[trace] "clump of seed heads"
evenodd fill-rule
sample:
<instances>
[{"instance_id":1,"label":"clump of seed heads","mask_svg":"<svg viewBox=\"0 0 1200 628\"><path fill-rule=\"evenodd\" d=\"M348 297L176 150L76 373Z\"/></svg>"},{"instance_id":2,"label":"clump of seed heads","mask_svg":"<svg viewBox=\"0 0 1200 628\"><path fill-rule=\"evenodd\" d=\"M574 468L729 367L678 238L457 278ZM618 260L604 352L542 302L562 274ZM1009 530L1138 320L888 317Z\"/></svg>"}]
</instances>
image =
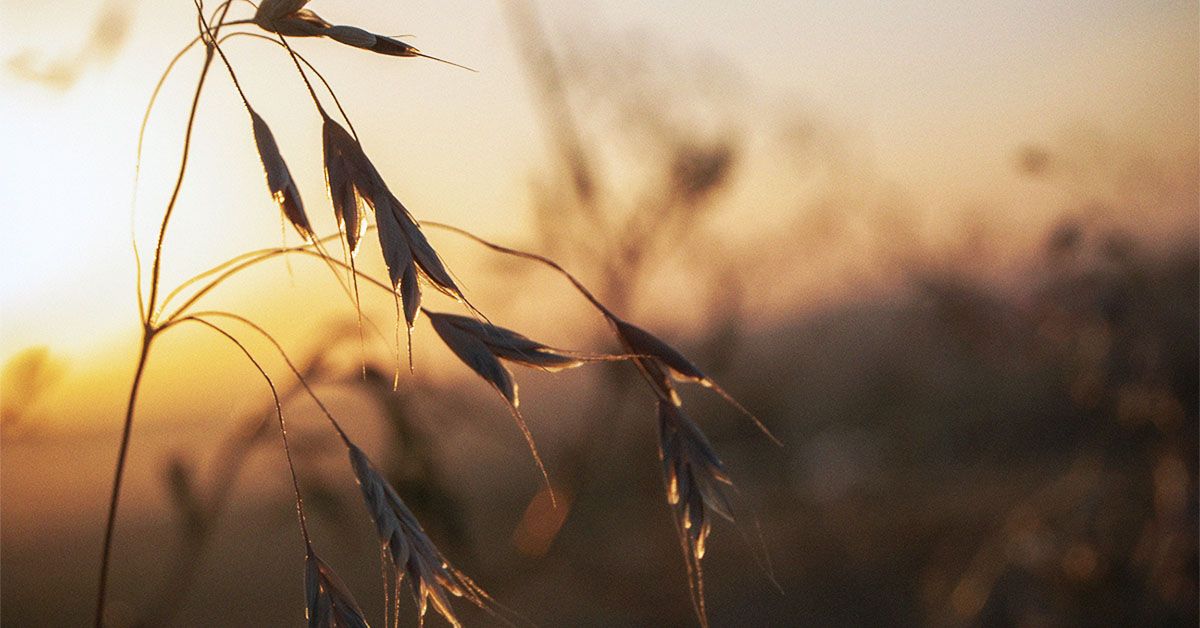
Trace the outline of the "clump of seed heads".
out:
<instances>
[{"instance_id":1,"label":"clump of seed heads","mask_svg":"<svg viewBox=\"0 0 1200 628\"><path fill-rule=\"evenodd\" d=\"M248 267L283 255L311 255L324 261L353 300L361 324L359 280L389 292L396 301L397 331L402 324L409 337L408 365L412 368L411 334L422 311L445 346L501 396L520 429L549 491L549 476L519 409L518 387L507 364L553 372L602 361L631 361L647 383L657 402L660 461L667 498L686 563L690 596L699 622L708 627L701 564L714 516L734 520L727 489L733 485L724 465L696 423L685 414L675 382L692 382L713 390L778 443L758 419L676 349L649 332L617 316L569 272L549 258L490 242L462 229L439 223L419 221L394 194L368 156L335 94L321 73L289 45L288 38L318 37L383 55L422 58L465 67L424 53L407 43L353 26L333 25L306 7L308 0L262 0L250 19L228 19L233 0L225 0L207 17L201 0L195 0L199 35L175 56L157 85L143 122L143 132L157 93L178 60L198 42L204 44L205 58L185 134L181 164L174 191L164 213L153 257L148 299L144 294L139 256L138 296L144 331L142 349L130 396L110 508L97 600L96 626L104 624L106 587L114 522L137 393L153 339L168 329L188 322L210 329L235 345L264 377L274 397L280 435L290 471L305 556L305 607L309 628L369 625L350 591L317 554L307 526L301 488L291 456L283 411L273 379L225 322L239 324L266 338L276 349L342 440L370 517L376 526L385 566L386 591L398 607L401 584L407 581L422 622L430 606L454 627L462 625L450 602L462 597L507 624L525 621L500 605L442 555L399 495L325 406L271 333L243 316L219 311L195 311L191 308L213 288ZM158 300L163 241L186 169L193 123L205 77L216 57L224 64L247 111L270 197L303 241L303 245L260 250L235 257L188 280ZM492 323L467 300L450 270L426 237L422 227L454 232L500 253L543 264L563 275L598 311L613 331L621 351L607 355L558 349ZM234 35L264 39L279 45L293 61L321 117L325 180L337 228L335 235L318 238L273 132L245 95L221 44ZM354 262L366 232L375 229L389 277L384 282L358 270ZM435 312L422 308L422 284L464 305L470 315ZM318 77L341 116L340 123L325 109L308 74ZM164 307L187 288L197 286L191 296L168 315ZM342 243L343 256L332 255L326 247L333 240ZM267 34L242 29L222 35L223 28L256 27ZM399 625L398 611L390 620Z\"/></svg>"}]
</instances>

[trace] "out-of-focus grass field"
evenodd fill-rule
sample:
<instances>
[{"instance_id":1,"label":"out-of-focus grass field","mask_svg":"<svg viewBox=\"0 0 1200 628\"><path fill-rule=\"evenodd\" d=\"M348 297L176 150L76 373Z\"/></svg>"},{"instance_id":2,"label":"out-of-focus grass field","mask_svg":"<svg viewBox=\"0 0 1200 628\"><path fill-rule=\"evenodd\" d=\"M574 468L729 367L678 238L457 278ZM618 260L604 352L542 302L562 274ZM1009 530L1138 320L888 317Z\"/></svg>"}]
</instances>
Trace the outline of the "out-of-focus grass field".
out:
<instances>
[{"instance_id":1,"label":"out-of-focus grass field","mask_svg":"<svg viewBox=\"0 0 1200 628\"><path fill-rule=\"evenodd\" d=\"M788 446L776 450L714 403L701 402L701 419L740 487L743 539L732 525L717 525L705 565L714 625L986 624L991 625L1191 625L1196 622L1197 258L1194 250L1148 257L1133 243L1067 226L1048 240L1045 270L1016 296L944 271L921 275L885 298L850 300L742 336L718 375L774 428ZM614 426L588 426L543 441L552 476L566 489L565 522L557 531L545 506L521 517L537 484L499 408L470 381L462 381L470 417L444 418L423 403L397 403L374 419L371 405L347 400L342 407L365 409L355 426L368 431L377 420L400 428L380 431L371 447L410 456L428 467L392 459L393 472L443 548L500 600L540 625L683 625L693 620L656 470L650 398L630 393ZM179 625L274 625L295 621L300 605L299 557L278 457L269 445L253 457L246 473L270 478L238 493L174 618ZM70 625L86 621L91 592L100 495L68 516L51 510L37 522L7 494L4 524L3 615L4 625ZM167 498L164 461L181 439L210 440L196 427L146 435L129 493L135 503L122 530L116 571L118 609L130 620L153 605L188 528ZM334 562L370 611L381 612L371 530L339 458L313 446L304 463L318 466L317 529ZM65 482L110 458L108 443L35 441L5 443L5 489ZM587 414L604 403L621 403L603 384L569 402L546 401L564 384L538 375L527 388L528 399L542 402L533 429L548 431L557 414ZM782 594L774 590L753 556L759 551L756 518Z\"/></svg>"}]
</instances>

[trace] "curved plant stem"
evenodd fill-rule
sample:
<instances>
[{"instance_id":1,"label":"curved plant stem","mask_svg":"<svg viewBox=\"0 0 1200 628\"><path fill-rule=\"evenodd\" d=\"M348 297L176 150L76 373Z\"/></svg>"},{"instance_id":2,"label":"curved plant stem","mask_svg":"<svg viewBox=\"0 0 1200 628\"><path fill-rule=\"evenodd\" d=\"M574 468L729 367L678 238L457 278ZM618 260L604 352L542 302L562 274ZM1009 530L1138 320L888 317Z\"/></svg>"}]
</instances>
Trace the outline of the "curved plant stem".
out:
<instances>
[{"instance_id":1,"label":"curved plant stem","mask_svg":"<svg viewBox=\"0 0 1200 628\"><path fill-rule=\"evenodd\" d=\"M195 275L176 286L163 300L160 306L160 314L167 305L189 287L207 278L232 268L248 260L262 256L273 257L278 255L281 250L294 247L270 247L240 254ZM174 314L166 317L165 321L169 321L176 316ZM338 236L327 236L325 240L330 240ZM309 244L300 245L301 248L310 246Z\"/></svg>"},{"instance_id":2,"label":"curved plant stem","mask_svg":"<svg viewBox=\"0 0 1200 628\"><path fill-rule=\"evenodd\" d=\"M349 298L353 299L353 295L336 270L338 266L348 270L348 265L328 256L322 248L318 248L321 241L341 237L334 235L310 243L293 247L278 247L259 250L237 256L193 277L179 287L182 288L219 273L217 277L199 289L169 315L160 318L160 327L169 326L182 317L190 307L226 280L246 269L258 264L289 253L305 253L324 262ZM372 318L367 317L363 319L378 337L386 340L384 334ZM168 296L168 300L181 291L177 287L177 292ZM365 276L361 273L357 276Z\"/></svg>"},{"instance_id":3,"label":"curved plant stem","mask_svg":"<svg viewBox=\"0 0 1200 628\"><path fill-rule=\"evenodd\" d=\"M214 58L213 47L207 47L205 58L197 84L186 125L182 154L179 171L161 223L154 251L149 294L146 311L153 312L157 297L161 272L162 252L166 232L181 190L190 155L191 142L200 96ZM153 323L148 314L146 325L150 327Z\"/></svg>"},{"instance_id":4,"label":"curved plant stem","mask_svg":"<svg viewBox=\"0 0 1200 628\"><path fill-rule=\"evenodd\" d=\"M622 321L606 306L577 278L559 264L551 259L541 255L511 248L492 242L463 229L447 224L430 221L421 221L420 225L449 231L468 238L488 248L504 254L538 262L551 268L565 277L604 317L616 333L630 359L659 398L668 403L675 403L674 394L665 394L656 383L658 379L650 372L659 368L654 366L653 356L638 356L619 331L619 326ZM777 445L783 446L782 442L772 434L760 420L720 386L710 379L706 378L697 383L714 391L728 403L751 420L761 432Z\"/></svg>"},{"instance_id":5,"label":"curved plant stem","mask_svg":"<svg viewBox=\"0 0 1200 628\"><path fill-rule=\"evenodd\" d=\"M501 253L538 262L549 267L562 275L607 319L611 321L616 318L612 311L601 302L581 281L555 261L547 257L537 254L510 248L490 241L461 228L448 224L432 221L421 221L419 225L452 232L472 240L486 247Z\"/></svg>"},{"instance_id":6,"label":"curved plant stem","mask_svg":"<svg viewBox=\"0 0 1200 628\"><path fill-rule=\"evenodd\" d=\"M330 422L338 435L347 446L352 444L347 434L328 408L312 388L300 370L289 356L279 341L268 331L256 323L240 315L231 312L219 311L195 312L182 320L195 319L202 319L206 317L218 317L230 319L241 323L256 331L272 344L307 394Z\"/></svg>"},{"instance_id":7,"label":"curved plant stem","mask_svg":"<svg viewBox=\"0 0 1200 628\"><path fill-rule=\"evenodd\" d=\"M346 123L347 127L354 139L358 141L358 135L349 117L329 82L319 70L301 54L288 47L285 41L250 32L236 32L222 37L217 43L223 43L226 39L237 36L244 36L263 40L286 49L297 59L303 62L305 66L317 76L334 102L341 116Z\"/></svg>"},{"instance_id":8,"label":"curved plant stem","mask_svg":"<svg viewBox=\"0 0 1200 628\"><path fill-rule=\"evenodd\" d=\"M196 317L185 317L178 322L193 321L208 327L223 336L235 345L247 358L263 377L271 391L286 459L290 474L296 500L296 506L300 529L305 546L309 548L311 544L298 477L295 467L287 435L286 424L283 416L281 399L273 380L258 361L242 342L223 328L210 321Z\"/></svg>"},{"instance_id":9,"label":"curved plant stem","mask_svg":"<svg viewBox=\"0 0 1200 628\"><path fill-rule=\"evenodd\" d=\"M146 329L132 384L126 411L108 512L102 555L95 614L95 626L98 628L103 625L107 586L108 568L110 561L116 514L130 439L135 406L140 386L145 370L154 333Z\"/></svg>"},{"instance_id":10,"label":"curved plant stem","mask_svg":"<svg viewBox=\"0 0 1200 628\"><path fill-rule=\"evenodd\" d=\"M136 216L137 196L140 178L142 156L145 136L150 116L162 88L176 65L193 46L201 40L198 35L176 53L160 76L152 92L144 112L139 129L136 152L133 190L131 204L131 227L133 250L135 255L137 282L137 296L140 315L144 319L149 317L145 307L145 299L142 288L142 265L136 237Z\"/></svg>"},{"instance_id":11,"label":"curved plant stem","mask_svg":"<svg viewBox=\"0 0 1200 628\"><path fill-rule=\"evenodd\" d=\"M172 564L150 609L133 624L131 628L151 628L174 625L176 617L189 593L202 566L202 560L220 526L247 463L252 455L262 444L262 440L276 418L274 406L272 402L268 410L249 415L224 437L211 466L212 472L196 521L189 521L180 546L172 555ZM304 377L311 381L324 369L325 364L319 351L300 366ZM285 404L304 391L298 382L279 391L281 401Z\"/></svg>"},{"instance_id":12,"label":"curved plant stem","mask_svg":"<svg viewBox=\"0 0 1200 628\"><path fill-rule=\"evenodd\" d=\"M184 137L180 167L171 196L165 210L154 252L149 295L142 320L143 334L142 343L125 415L107 516L98 583L94 621L96 628L103 627L106 604L107 587L116 517L132 431L132 427L137 398L153 339L158 330L152 317L159 287L163 244L168 226L181 189L190 153L192 135L200 98L214 55L210 46L207 51L193 97ZM229 1L221 6L222 12L217 24L223 20L229 9Z\"/></svg>"},{"instance_id":13,"label":"curved plant stem","mask_svg":"<svg viewBox=\"0 0 1200 628\"><path fill-rule=\"evenodd\" d=\"M136 153L133 192L131 196L131 240L135 260L137 297L140 316L144 319L150 316L145 304L145 297L143 293L141 257L136 236L136 213L137 199L145 134L151 114L163 87L177 64L195 44L203 39L198 34L175 54L159 77L146 106L139 128ZM219 22L216 27L250 24L253 20L235 20L227 22ZM227 10L232 1L226 1L214 11L213 22L217 21L216 13ZM251 33L234 33L221 38L222 41L233 35Z\"/></svg>"}]
</instances>

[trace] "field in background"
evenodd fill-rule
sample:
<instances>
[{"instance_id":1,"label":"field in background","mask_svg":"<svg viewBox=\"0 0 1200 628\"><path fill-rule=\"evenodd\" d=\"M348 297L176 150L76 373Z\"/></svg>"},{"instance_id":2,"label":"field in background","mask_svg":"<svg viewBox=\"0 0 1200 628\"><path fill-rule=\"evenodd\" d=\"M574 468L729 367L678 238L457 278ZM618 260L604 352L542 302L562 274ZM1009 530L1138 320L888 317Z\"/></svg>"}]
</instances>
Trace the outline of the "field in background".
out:
<instances>
[{"instance_id":1,"label":"field in background","mask_svg":"<svg viewBox=\"0 0 1200 628\"><path fill-rule=\"evenodd\" d=\"M700 417L741 488L744 539L731 525L717 525L706 566L715 625L903 623L1105 623L1189 625L1196 621L1197 258L1194 250L1148 259L1129 241L1119 250L1102 234L1061 232L1048 242L1046 272L1023 279L1035 288L1016 296L944 272L920 276L886 296L848 301L777 326L743 333L718 375L788 443L778 450L712 402ZM414 392L382 415L368 403L353 425L364 432L393 424L372 440L375 448L423 461L424 469L390 457L400 487L432 483L433 495L409 494L445 549L502 601L541 625L680 625L691 621L681 566L656 477L651 400L632 393L623 404L602 381L565 403L551 401L562 383L534 376L526 393L552 476L568 496L560 513L530 502L538 483L500 409L475 381L459 382L467 409L448 419L433 403L439 392ZM87 618L100 498L65 516L54 510L31 518L31 505L11 498L41 485L47 497L110 458L108 443L40 442L6 442L3 592L4 625L79 624ZM249 625L283 623L295 617L301 598L294 544L279 541L292 533L280 460L269 446L252 456L246 475L274 478L244 485L218 523L217 541L197 560L195 587L183 597L176 621L182 625L225 623L234 612ZM199 430L145 434L139 447L129 518L121 528L116 596L130 619L156 602L157 582L187 539L185 514L170 500L165 463L181 441L212 441ZM380 611L369 529L344 468L313 453L332 505L320 509L318 532L337 552L330 556L369 610ZM568 435L554 432L555 421L609 403L622 403L615 426L582 425ZM755 560L759 535L753 513L783 593L777 593ZM1093 243L1105 248L1095 262L1083 261ZM362 401L342 400L342 408L364 407Z\"/></svg>"}]
</instances>

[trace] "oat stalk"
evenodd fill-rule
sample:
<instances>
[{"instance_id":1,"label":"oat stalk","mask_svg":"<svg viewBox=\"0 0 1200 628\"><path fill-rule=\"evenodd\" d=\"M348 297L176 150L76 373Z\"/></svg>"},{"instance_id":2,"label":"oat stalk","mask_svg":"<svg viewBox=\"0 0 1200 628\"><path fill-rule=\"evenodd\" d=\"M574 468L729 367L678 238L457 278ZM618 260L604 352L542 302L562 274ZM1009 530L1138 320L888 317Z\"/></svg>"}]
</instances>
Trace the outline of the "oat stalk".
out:
<instances>
[{"instance_id":1,"label":"oat stalk","mask_svg":"<svg viewBox=\"0 0 1200 628\"><path fill-rule=\"evenodd\" d=\"M185 130L180 165L173 189L164 213L154 251L150 284L150 293L142 312L143 337L127 404L109 504L102 551L94 620L95 627L103 627L108 579L115 523L138 395L153 341L158 330L152 315L159 290L163 245L168 225L178 199L187 168L196 116L200 98L213 58L212 48L206 48L205 56L190 107ZM230 0L221 5L217 26L218 31L230 5Z\"/></svg>"}]
</instances>

